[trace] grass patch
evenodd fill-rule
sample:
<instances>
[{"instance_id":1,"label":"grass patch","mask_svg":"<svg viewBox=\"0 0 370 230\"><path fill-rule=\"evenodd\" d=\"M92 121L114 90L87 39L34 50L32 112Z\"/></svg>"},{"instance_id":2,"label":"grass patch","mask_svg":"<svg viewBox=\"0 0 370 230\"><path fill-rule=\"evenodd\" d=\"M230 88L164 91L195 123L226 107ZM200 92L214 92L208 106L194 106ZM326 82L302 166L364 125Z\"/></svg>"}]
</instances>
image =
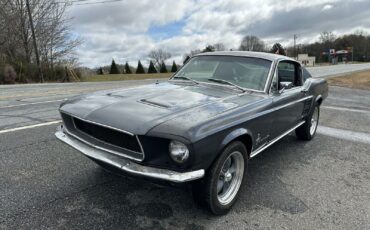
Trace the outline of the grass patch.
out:
<instances>
[{"instance_id":1,"label":"grass patch","mask_svg":"<svg viewBox=\"0 0 370 230\"><path fill-rule=\"evenodd\" d=\"M82 81L87 82L92 82L109 81L113 81L132 80L142 80L146 79L169 78L174 73L157 73L155 74L111 74L99 75L95 75L83 78Z\"/></svg>"},{"instance_id":2,"label":"grass patch","mask_svg":"<svg viewBox=\"0 0 370 230\"><path fill-rule=\"evenodd\" d=\"M343 76L335 77L327 79L329 85L345 87L354 88L359 89L370 90L370 70L349 74Z\"/></svg>"}]
</instances>

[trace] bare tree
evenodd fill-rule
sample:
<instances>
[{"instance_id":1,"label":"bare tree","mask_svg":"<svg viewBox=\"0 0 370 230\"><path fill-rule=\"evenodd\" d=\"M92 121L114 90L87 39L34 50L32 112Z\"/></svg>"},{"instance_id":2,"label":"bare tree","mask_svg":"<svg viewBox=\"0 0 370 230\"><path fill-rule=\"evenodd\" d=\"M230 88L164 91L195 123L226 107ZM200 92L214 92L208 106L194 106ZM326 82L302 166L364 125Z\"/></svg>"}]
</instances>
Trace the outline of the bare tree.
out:
<instances>
[{"instance_id":1,"label":"bare tree","mask_svg":"<svg viewBox=\"0 0 370 230\"><path fill-rule=\"evenodd\" d=\"M191 50L190 53L184 55L184 57L188 57L187 56L191 57L202 52L200 49L195 49L197 50Z\"/></svg>"},{"instance_id":2,"label":"bare tree","mask_svg":"<svg viewBox=\"0 0 370 230\"><path fill-rule=\"evenodd\" d=\"M35 37L37 42L38 49L43 68L54 68L54 63L68 63L67 59L71 58L74 50L81 42L77 39L72 37L70 31L70 18L66 18L66 11L70 4L70 0L59 1L51 0L29 0L30 11L34 24ZM32 41L30 23L26 6L26 0L0 0L0 53L5 54L9 62L14 63L26 63L31 64L35 62L35 51L32 45Z\"/></svg>"},{"instance_id":3,"label":"bare tree","mask_svg":"<svg viewBox=\"0 0 370 230\"><path fill-rule=\"evenodd\" d=\"M266 49L265 43L262 40L255 36L251 35L248 35L243 38L239 48L239 50L244 51L265 51Z\"/></svg>"},{"instance_id":4,"label":"bare tree","mask_svg":"<svg viewBox=\"0 0 370 230\"><path fill-rule=\"evenodd\" d=\"M183 56L183 61L187 60L191 57L197 54L204 52L224 51L226 50L226 49L223 43L216 43L212 45L208 45L202 50L198 49L192 50L188 53L185 53Z\"/></svg>"},{"instance_id":5,"label":"bare tree","mask_svg":"<svg viewBox=\"0 0 370 230\"><path fill-rule=\"evenodd\" d=\"M171 54L170 53L165 51L161 49L154 49L153 51L152 49L148 55L149 57L153 62L157 69L158 70L160 69L161 65L161 63L166 61L167 59L171 58Z\"/></svg>"},{"instance_id":6,"label":"bare tree","mask_svg":"<svg viewBox=\"0 0 370 230\"><path fill-rule=\"evenodd\" d=\"M17 30L19 23L18 16L12 6L14 1L0 0L0 25L1 29L0 38L0 49L3 54L8 58L6 59L14 60L17 55L18 57L20 52L18 44L20 43L20 37Z\"/></svg>"},{"instance_id":7,"label":"bare tree","mask_svg":"<svg viewBox=\"0 0 370 230\"><path fill-rule=\"evenodd\" d=\"M213 46L215 51L225 51L226 49L224 44L222 43L215 43Z\"/></svg>"},{"instance_id":8,"label":"bare tree","mask_svg":"<svg viewBox=\"0 0 370 230\"><path fill-rule=\"evenodd\" d=\"M327 31L323 31L325 32L320 33L320 41L323 43L331 43L335 41L336 37L333 32Z\"/></svg>"},{"instance_id":9,"label":"bare tree","mask_svg":"<svg viewBox=\"0 0 370 230\"><path fill-rule=\"evenodd\" d=\"M65 18L65 12L68 6L67 2L60 4L48 4L49 12L45 18L44 23L38 28L41 54L42 54L43 62L53 68L55 61L60 61L72 54L74 49L82 42L78 39L71 39L70 28L70 18Z\"/></svg>"},{"instance_id":10,"label":"bare tree","mask_svg":"<svg viewBox=\"0 0 370 230\"><path fill-rule=\"evenodd\" d=\"M184 63L188 60L193 56L202 52L200 49L195 49L197 50L191 50L190 53L185 53L183 56L183 63Z\"/></svg>"}]
</instances>

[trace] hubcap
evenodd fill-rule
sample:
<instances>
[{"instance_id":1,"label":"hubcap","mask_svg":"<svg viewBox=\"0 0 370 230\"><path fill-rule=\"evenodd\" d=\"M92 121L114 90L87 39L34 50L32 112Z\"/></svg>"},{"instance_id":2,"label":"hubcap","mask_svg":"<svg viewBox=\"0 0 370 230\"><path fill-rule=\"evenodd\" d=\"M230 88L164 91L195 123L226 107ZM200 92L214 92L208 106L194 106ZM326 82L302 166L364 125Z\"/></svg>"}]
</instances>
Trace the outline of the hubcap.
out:
<instances>
[{"instance_id":1,"label":"hubcap","mask_svg":"<svg viewBox=\"0 0 370 230\"><path fill-rule=\"evenodd\" d=\"M310 133L311 136L314 135L317 127L318 121L318 107L315 107L314 112L313 112L311 120Z\"/></svg>"},{"instance_id":2,"label":"hubcap","mask_svg":"<svg viewBox=\"0 0 370 230\"><path fill-rule=\"evenodd\" d=\"M239 151L235 151L226 159L220 171L218 180L217 185L217 196L218 200L222 205L226 205L230 203L236 196L241 184L243 178L244 170L244 160L243 155Z\"/></svg>"}]
</instances>

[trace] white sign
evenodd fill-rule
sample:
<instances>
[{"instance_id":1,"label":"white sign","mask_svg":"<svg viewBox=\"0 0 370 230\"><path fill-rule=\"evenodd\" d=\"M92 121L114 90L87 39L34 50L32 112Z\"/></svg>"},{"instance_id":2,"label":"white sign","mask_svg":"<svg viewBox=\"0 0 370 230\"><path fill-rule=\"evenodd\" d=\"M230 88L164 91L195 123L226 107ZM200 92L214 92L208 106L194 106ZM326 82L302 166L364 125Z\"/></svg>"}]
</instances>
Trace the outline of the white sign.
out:
<instances>
[{"instance_id":1,"label":"white sign","mask_svg":"<svg viewBox=\"0 0 370 230\"><path fill-rule=\"evenodd\" d=\"M340 50L335 53L337 54L346 54L349 52L346 50Z\"/></svg>"}]
</instances>

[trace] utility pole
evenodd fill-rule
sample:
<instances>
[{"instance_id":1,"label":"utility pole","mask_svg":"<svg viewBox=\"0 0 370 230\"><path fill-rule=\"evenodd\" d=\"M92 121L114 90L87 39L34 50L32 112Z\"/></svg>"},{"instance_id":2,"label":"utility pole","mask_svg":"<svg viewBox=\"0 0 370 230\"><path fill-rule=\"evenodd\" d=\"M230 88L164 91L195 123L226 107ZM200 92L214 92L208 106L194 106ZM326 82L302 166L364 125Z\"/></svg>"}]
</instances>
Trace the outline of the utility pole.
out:
<instances>
[{"instance_id":1,"label":"utility pole","mask_svg":"<svg viewBox=\"0 0 370 230\"><path fill-rule=\"evenodd\" d=\"M296 34L294 34L294 57L297 58L296 44L296 39L298 38Z\"/></svg>"},{"instance_id":2,"label":"utility pole","mask_svg":"<svg viewBox=\"0 0 370 230\"><path fill-rule=\"evenodd\" d=\"M44 82L43 75L41 68L40 60L38 50L36 38L34 30L34 27L32 15L31 13L29 0L26 0L26 4L29 18L31 30L33 41L33 45L35 50L36 60L37 65L39 74L40 81L41 83Z\"/></svg>"}]
</instances>

